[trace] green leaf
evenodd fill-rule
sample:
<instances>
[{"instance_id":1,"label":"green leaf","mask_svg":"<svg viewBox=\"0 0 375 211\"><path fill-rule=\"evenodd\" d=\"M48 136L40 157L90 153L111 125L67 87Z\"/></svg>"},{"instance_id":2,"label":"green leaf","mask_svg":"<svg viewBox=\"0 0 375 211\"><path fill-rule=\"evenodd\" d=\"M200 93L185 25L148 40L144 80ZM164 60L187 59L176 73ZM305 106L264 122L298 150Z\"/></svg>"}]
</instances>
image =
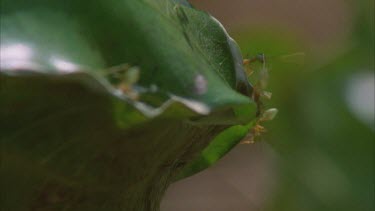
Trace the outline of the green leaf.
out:
<instances>
[{"instance_id":1,"label":"green leaf","mask_svg":"<svg viewBox=\"0 0 375 211\"><path fill-rule=\"evenodd\" d=\"M256 104L248 97L253 89L246 79L242 64L242 57L236 44L227 34L219 22L207 14L192 8L187 2L166 0L86 1L45 1L3 0L1 10L0 113L0 134L2 149L1 182L6 194L1 203L6 210L158 210L159 202L163 192L168 185L187 164L200 162L199 154L209 158L212 150L203 150L220 132L233 125L246 123L255 118ZM209 165L228 151L244 134L246 126L239 126L241 131L227 132L224 139L221 135L214 140L221 140L220 149L215 151Z\"/></svg>"},{"instance_id":2,"label":"green leaf","mask_svg":"<svg viewBox=\"0 0 375 211\"><path fill-rule=\"evenodd\" d=\"M192 175L205 169L214 164L227 153L235 146L248 134L250 129L254 126L255 121L245 125L239 125L233 126L225 130L216 136L206 148L200 154L200 156L186 166L179 174L176 178L177 180L188 177Z\"/></svg>"},{"instance_id":3,"label":"green leaf","mask_svg":"<svg viewBox=\"0 0 375 211\"><path fill-rule=\"evenodd\" d=\"M2 30L1 42L4 49L21 49L25 55L20 55L12 60L2 61L2 68L5 73L14 72L14 68L23 69L52 74L65 74L69 72L81 71L93 75L103 76L109 67L117 66L126 63L140 66L141 72L140 84L146 87L155 84L162 92L200 101L210 107L215 107L233 104L250 103L249 99L235 92L236 77L241 78L243 71L237 70L237 63L242 61L239 55L233 55L231 51L234 45L223 29L213 18L202 12L167 1L100 1L93 4L88 4L84 1L35 1L31 3L15 1L3 1L1 24ZM201 81L206 83L205 87L198 88ZM23 56L28 58L18 58Z\"/></svg>"}]
</instances>

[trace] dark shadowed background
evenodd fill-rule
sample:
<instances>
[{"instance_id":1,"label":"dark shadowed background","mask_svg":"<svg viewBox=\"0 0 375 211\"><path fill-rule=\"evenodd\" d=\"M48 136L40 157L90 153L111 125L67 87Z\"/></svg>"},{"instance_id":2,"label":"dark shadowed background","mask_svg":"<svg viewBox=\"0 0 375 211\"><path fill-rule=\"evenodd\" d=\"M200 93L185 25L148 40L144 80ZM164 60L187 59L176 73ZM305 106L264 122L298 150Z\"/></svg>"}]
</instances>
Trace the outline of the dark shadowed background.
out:
<instances>
[{"instance_id":1,"label":"dark shadowed background","mask_svg":"<svg viewBox=\"0 0 375 211\"><path fill-rule=\"evenodd\" d=\"M257 0L192 0L191 3L197 8L208 12L221 21L231 35L239 44L244 55L254 56L259 53L265 53L268 58L266 64L270 72L269 90L273 93L272 100L266 103L270 107L277 107L280 113L273 121L265 124L269 132L262 137L262 141L248 145L242 144L237 146L221 160L211 168L191 177L175 183L169 189L162 204L162 211L285 211L308 211L327 210L370 211L374 210L374 37L374 0L353 1L345 0L287 0L283 1L271 0L267 1Z\"/></svg>"}]
</instances>

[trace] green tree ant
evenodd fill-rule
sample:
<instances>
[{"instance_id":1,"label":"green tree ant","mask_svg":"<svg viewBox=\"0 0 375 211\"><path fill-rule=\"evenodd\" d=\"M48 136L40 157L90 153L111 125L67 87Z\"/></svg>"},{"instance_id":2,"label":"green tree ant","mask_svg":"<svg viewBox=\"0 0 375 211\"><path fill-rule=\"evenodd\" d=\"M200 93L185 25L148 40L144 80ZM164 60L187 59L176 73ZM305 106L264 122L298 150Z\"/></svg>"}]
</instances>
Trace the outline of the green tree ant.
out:
<instances>
[{"instance_id":1,"label":"green tree ant","mask_svg":"<svg viewBox=\"0 0 375 211\"><path fill-rule=\"evenodd\" d=\"M254 126L250 130L241 143L249 144L255 142L255 138L259 136L267 130L261 125L262 122L271 120L275 117L277 113L277 109L273 108L265 111L263 103L261 98L270 99L272 95L272 93L263 90L266 88L268 79L268 70L266 67L266 58L264 53L261 53L252 58L243 60L243 64L245 67L246 73L248 77L253 76L254 70L249 66L255 62L259 62L263 65L258 73L257 80L253 87L253 92L251 93L251 97L257 105L257 114L256 112L257 119Z\"/></svg>"},{"instance_id":2,"label":"green tree ant","mask_svg":"<svg viewBox=\"0 0 375 211\"><path fill-rule=\"evenodd\" d=\"M120 91L128 97L133 100L137 100L139 98L139 94L134 88L134 87L139 80L140 76L140 68L137 66L132 66L128 64L123 64L121 65L115 66L108 69L107 68L106 74L109 79L116 89Z\"/></svg>"},{"instance_id":3,"label":"green tree ant","mask_svg":"<svg viewBox=\"0 0 375 211\"><path fill-rule=\"evenodd\" d=\"M246 73L248 77L251 77L255 72L251 65L257 62L261 63L261 67L257 74L255 84L254 82L253 90L251 94L251 98L256 102L257 106L257 119L254 126L250 130L241 143L251 144L255 142L255 138L259 136L267 130L260 124L263 122L272 120L276 115L278 111L276 108L273 108L265 110L262 99L270 100L273 94L264 90L267 86L268 79L269 77L268 70L266 66L266 57L264 53L260 53L254 57L247 59L242 60L245 67ZM305 54L302 51L297 53L280 56L278 57L285 62L290 62L294 60L299 57L303 58Z\"/></svg>"}]
</instances>

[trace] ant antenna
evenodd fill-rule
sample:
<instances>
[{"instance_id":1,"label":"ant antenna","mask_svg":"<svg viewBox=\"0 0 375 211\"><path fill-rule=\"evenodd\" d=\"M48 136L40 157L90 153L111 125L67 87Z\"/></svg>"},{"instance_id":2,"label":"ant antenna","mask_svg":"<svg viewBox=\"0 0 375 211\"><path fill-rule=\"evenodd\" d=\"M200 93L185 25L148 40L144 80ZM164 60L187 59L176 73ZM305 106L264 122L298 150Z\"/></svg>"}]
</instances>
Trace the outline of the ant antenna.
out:
<instances>
[{"instance_id":1,"label":"ant antenna","mask_svg":"<svg viewBox=\"0 0 375 211\"><path fill-rule=\"evenodd\" d=\"M261 53L256 56L256 60L257 60L262 63L263 67L264 70L266 68L265 64L266 66L266 58L264 53Z\"/></svg>"}]
</instances>

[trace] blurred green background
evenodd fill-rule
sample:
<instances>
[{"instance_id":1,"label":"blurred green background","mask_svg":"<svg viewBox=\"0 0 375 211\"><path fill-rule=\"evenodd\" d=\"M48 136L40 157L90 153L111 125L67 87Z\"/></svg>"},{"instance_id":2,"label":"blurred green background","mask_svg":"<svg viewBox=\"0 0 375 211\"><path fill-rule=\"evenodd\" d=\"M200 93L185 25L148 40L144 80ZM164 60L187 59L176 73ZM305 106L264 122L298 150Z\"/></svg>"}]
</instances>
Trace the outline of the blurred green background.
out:
<instances>
[{"instance_id":1,"label":"blurred green background","mask_svg":"<svg viewBox=\"0 0 375 211\"><path fill-rule=\"evenodd\" d=\"M269 132L262 137L263 141L250 145L239 145L213 167L192 177L176 183L169 189L162 205L162 211L223 211L227 210L248 211L258 210L271 211L308 211L327 210L370 211L374 210L374 55L374 0L353 1L343 0L320 0L312 1L290 0L283 1L241 0L195 0L190 2L197 8L207 11L220 20L234 39L238 42L244 55L254 56L258 53L263 53L270 58L265 62L270 72L269 89L274 95L266 105L279 108L279 114L273 121L265 124ZM304 57L282 57L303 51Z\"/></svg>"}]
</instances>

